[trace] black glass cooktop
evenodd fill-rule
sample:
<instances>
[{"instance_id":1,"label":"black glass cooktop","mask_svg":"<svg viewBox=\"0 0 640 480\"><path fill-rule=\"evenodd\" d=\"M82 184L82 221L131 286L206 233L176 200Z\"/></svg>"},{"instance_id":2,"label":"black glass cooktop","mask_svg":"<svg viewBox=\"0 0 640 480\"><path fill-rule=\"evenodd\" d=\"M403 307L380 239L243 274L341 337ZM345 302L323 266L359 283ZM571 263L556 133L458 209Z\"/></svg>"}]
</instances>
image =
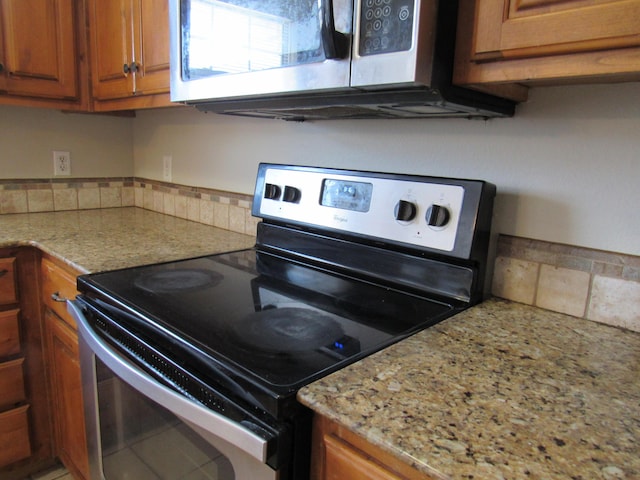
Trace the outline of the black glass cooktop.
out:
<instances>
[{"instance_id":1,"label":"black glass cooktop","mask_svg":"<svg viewBox=\"0 0 640 480\"><path fill-rule=\"evenodd\" d=\"M295 391L309 382L375 351L452 314L453 307L448 304L400 292L387 287L329 272L271 254L251 249L186 260L89 275L79 277L79 289L87 299L98 300L98 304L116 306L127 313L124 323L131 323L145 337L148 325L153 337L163 336L169 351L176 337L192 346L206 357L211 357L248 382L254 382L274 391Z\"/></svg>"}]
</instances>

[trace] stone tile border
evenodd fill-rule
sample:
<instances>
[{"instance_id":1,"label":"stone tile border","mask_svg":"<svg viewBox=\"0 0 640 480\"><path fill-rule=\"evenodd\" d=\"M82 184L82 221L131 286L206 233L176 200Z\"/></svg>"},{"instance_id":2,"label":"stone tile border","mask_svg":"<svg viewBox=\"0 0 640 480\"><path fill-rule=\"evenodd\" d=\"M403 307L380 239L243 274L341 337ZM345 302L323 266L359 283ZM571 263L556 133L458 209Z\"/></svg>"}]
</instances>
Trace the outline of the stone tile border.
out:
<instances>
[{"instance_id":1,"label":"stone tile border","mask_svg":"<svg viewBox=\"0 0 640 480\"><path fill-rule=\"evenodd\" d=\"M640 257L509 236L499 235L492 287L492 293L496 296L550 310L633 330L640 331ZM121 207L134 206L245 234L255 235L258 220L251 215L252 196L205 188L188 186L134 177L112 178L35 179L0 180L0 214Z\"/></svg>"},{"instance_id":2,"label":"stone tile border","mask_svg":"<svg viewBox=\"0 0 640 480\"><path fill-rule=\"evenodd\" d=\"M625 328L640 332L640 257L509 236L499 235L492 286L492 293L497 296L546 309Z\"/></svg>"},{"instance_id":3,"label":"stone tile border","mask_svg":"<svg viewBox=\"0 0 640 480\"><path fill-rule=\"evenodd\" d=\"M259 220L251 215L251 209L253 196L199 187L192 187L151 180L134 179L134 204L139 207L154 211L245 234L255 235Z\"/></svg>"},{"instance_id":4,"label":"stone tile border","mask_svg":"<svg viewBox=\"0 0 640 480\"><path fill-rule=\"evenodd\" d=\"M43 179L0 180L0 214L39 212L133 206L133 178L117 178L105 178Z\"/></svg>"},{"instance_id":5,"label":"stone tile border","mask_svg":"<svg viewBox=\"0 0 640 480\"><path fill-rule=\"evenodd\" d=\"M204 188L187 186L133 177L119 177L117 178L27 179L0 180L0 214L90 209L134 206L222 228L236 232L255 235L258 219L251 216L252 196Z\"/></svg>"}]
</instances>

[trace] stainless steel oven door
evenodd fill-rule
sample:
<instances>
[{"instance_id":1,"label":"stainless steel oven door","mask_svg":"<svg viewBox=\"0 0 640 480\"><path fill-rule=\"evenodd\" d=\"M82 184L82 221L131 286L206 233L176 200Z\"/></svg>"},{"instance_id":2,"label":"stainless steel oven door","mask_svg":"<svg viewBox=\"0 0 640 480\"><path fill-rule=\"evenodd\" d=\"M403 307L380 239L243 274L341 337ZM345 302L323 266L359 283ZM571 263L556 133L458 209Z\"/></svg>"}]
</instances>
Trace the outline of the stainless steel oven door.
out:
<instances>
[{"instance_id":1,"label":"stainless steel oven door","mask_svg":"<svg viewBox=\"0 0 640 480\"><path fill-rule=\"evenodd\" d=\"M117 353L92 330L78 306L69 301L69 309L78 324L86 426L91 476L92 480L157 480L189 479L227 480L251 479L256 480L277 480L279 474L266 464L266 441L234 422L194 402L162 385Z\"/></svg>"}]
</instances>

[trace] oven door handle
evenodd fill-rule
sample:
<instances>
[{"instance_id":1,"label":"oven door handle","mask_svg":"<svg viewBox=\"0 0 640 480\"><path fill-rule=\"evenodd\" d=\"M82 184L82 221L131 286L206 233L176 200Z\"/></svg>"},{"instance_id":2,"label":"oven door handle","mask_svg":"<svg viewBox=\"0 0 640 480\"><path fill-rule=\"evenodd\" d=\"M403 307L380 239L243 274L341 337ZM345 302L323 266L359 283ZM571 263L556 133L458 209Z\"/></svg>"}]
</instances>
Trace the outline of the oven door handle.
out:
<instances>
[{"instance_id":1,"label":"oven door handle","mask_svg":"<svg viewBox=\"0 0 640 480\"><path fill-rule=\"evenodd\" d=\"M68 309L77 322L80 341L85 343L98 358L107 366L122 380L146 396L187 422L195 425L209 433L237 447L250 456L263 463L267 462L269 441L273 438L264 438L221 415L194 402L168 388L146 374L116 352L101 338L92 329L85 318L81 308L75 301L67 301Z\"/></svg>"}]
</instances>

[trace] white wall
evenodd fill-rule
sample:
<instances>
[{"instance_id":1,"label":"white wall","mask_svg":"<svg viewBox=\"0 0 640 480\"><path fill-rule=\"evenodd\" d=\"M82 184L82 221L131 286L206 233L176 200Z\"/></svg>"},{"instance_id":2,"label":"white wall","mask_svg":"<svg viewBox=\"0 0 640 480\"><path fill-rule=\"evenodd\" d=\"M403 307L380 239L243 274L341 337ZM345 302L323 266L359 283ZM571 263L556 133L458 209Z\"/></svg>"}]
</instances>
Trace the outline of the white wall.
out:
<instances>
[{"instance_id":1,"label":"white wall","mask_svg":"<svg viewBox=\"0 0 640 480\"><path fill-rule=\"evenodd\" d=\"M485 122L455 119L407 120L336 121L299 124L268 120L255 120L204 114L189 108L140 111L135 119L103 115L64 114L53 110L0 106L0 179L52 177L52 149L72 151L72 177L113 177L133 175L162 180L162 155L173 155L173 182L251 194L258 161L317 165L446 176L483 178L498 186L495 226L503 233L618 252L640 255L640 216L637 212L640 201L640 83L601 86L559 87L532 90L530 101L520 107L515 118Z\"/></svg>"},{"instance_id":2,"label":"white wall","mask_svg":"<svg viewBox=\"0 0 640 480\"><path fill-rule=\"evenodd\" d=\"M529 102L520 106L515 118L487 121L454 119L333 121L309 123L292 123L261 119L256 120L204 114L190 108L171 110L139 112L134 124L134 156L136 176L162 180L162 156L169 154L173 156L173 182L252 194L257 162L302 164L457 177L475 177L495 183L498 189L495 224L499 232L531 238L640 255L640 216L637 211L640 200L640 83L600 86L558 87L532 90Z\"/></svg>"},{"instance_id":3,"label":"white wall","mask_svg":"<svg viewBox=\"0 0 640 480\"><path fill-rule=\"evenodd\" d=\"M72 178L133 176L133 138L132 119L107 115L67 114L54 110L7 106L0 105L0 179L8 179L53 178L53 162L52 151L58 150L71 152Z\"/></svg>"}]
</instances>

